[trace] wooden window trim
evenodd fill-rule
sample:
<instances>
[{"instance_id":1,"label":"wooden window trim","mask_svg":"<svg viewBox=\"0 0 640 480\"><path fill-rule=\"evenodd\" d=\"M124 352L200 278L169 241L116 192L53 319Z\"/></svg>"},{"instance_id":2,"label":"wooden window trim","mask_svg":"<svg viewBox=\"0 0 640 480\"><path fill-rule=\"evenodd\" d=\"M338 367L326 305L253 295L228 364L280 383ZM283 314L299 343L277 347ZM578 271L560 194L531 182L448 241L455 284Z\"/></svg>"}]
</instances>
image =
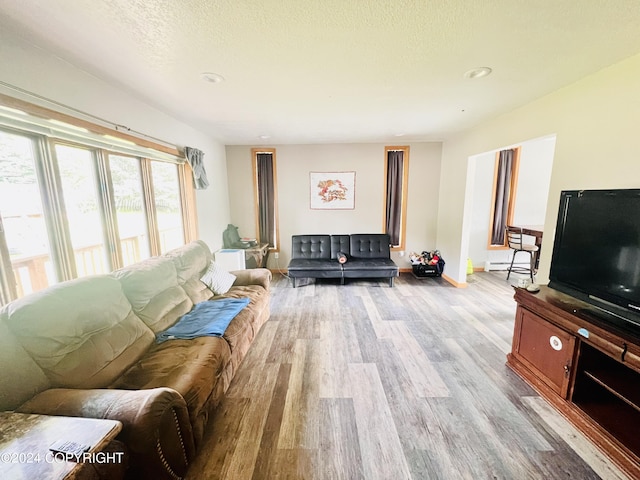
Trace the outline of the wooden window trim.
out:
<instances>
[{"instance_id":1,"label":"wooden window trim","mask_svg":"<svg viewBox=\"0 0 640 480\"><path fill-rule=\"evenodd\" d=\"M184 158L183 154L175 147L165 145L133 135L125 133L120 130L107 127L38 105L0 93L0 105L25 112L30 115L46 120L54 120L85 129L92 133L114 137L127 141L144 148L151 149L180 158ZM177 163L178 167L179 186L185 244L197 239L199 234L198 227L195 186L189 181L192 172L185 159L184 163ZM85 145L80 142L75 142L44 136L51 150L53 144L65 144L94 151L103 151L97 155L106 158L109 153L126 156L135 156L129 154L102 149ZM121 256L112 250L110 258L114 268L121 264ZM62 277L66 280L74 277L75 273L67 272ZM152 255L159 255L159 249L153 254L155 249L151 248ZM102 167L98 165L99 174L103 177ZM29 132L20 131L20 134L32 136ZM149 222L151 227L154 223L156 216ZM141 153L137 158L144 159L145 155ZM35 134L36 137L42 137L42 134ZM152 188L147 192L152 194ZM113 232L107 232L111 236ZM59 178L57 182L59 187Z\"/></svg>"},{"instance_id":2,"label":"wooden window trim","mask_svg":"<svg viewBox=\"0 0 640 480\"><path fill-rule=\"evenodd\" d=\"M123 263L122 251L120 241L114 195L112 184L108 152L104 150L98 150L94 152L94 160L96 163L99 188L99 194L101 198L102 221L106 239L110 266L112 271L122 267Z\"/></svg>"},{"instance_id":3,"label":"wooden window trim","mask_svg":"<svg viewBox=\"0 0 640 480\"><path fill-rule=\"evenodd\" d=\"M146 153L138 155L100 147L96 142L83 143L80 135L77 140L48 134L48 130L37 131L15 125L2 125L1 129L31 139L36 158L35 169L42 201L45 224L50 241L49 252L58 283L78 278L74 252L65 212L64 197L56 153L56 145L63 145L91 151L98 197L98 206L104 229L104 240L107 253L107 268L112 271L122 267L123 262L118 230L109 162L109 154L132 157L139 160L143 186L143 200L146 212L151 256L161 255L158 228L153 192L151 161L173 163L178 170L178 184L184 240L185 244L198 238L196 195L191 168L186 161L180 161L183 156L177 149L130 135L24 101L0 93L0 105L24 112L32 117L33 125L46 125L47 121L55 120L86 129L94 134L107 135L126 140L146 149ZM0 277L0 306L17 298L16 279L12 269L4 269ZM12 265L0 221L0 256L2 265ZM168 155L150 159L145 155L154 156L150 149ZM35 123L34 116L43 119L44 123Z\"/></svg>"},{"instance_id":4,"label":"wooden window trim","mask_svg":"<svg viewBox=\"0 0 640 480\"><path fill-rule=\"evenodd\" d=\"M11 108L16 109L37 117L48 120L54 120L62 122L85 129L93 133L101 135L107 135L131 142L141 147L148 148L178 157L183 157L176 147L172 147L141 138L136 136L124 133L119 130L102 126L95 123L84 120L22 100L0 93L0 105Z\"/></svg>"},{"instance_id":5,"label":"wooden window trim","mask_svg":"<svg viewBox=\"0 0 640 480\"><path fill-rule=\"evenodd\" d=\"M154 199L154 191L151 167L151 160L144 158L140 158L143 187L143 198L147 214L148 229L149 235L150 256L157 256L161 255L159 228L157 220L157 214Z\"/></svg>"},{"instance_id":6,"label":"wooden window trim","mask_svg":"<svg viewBox=\"0 0 640 480\"><path fill-rule=\"evenodd\" d=\"M180 198L182 207L183 225L185 244L189 243L199 238L197 211L196 194L193 179L193 173L191 168L187 162L178 166L178 174L180 186Z\"/></svg>"},{"instance_id":7,"label":"wooden window trim","mask_svg":"<svg viewBox=\"0 0 640 480\"><path fill-rule=\"evenodd\" d=\"M44 170L43 174L46 184L45 191L41 190L41 194L48 205L51 223L47 223L49 237L55 239L51 247L51 252L59 277L59 281L65 281L77 278L77 271L74 252L67 217L62 182L58 165L56 145L75 145L52 138L46 138L47 157L43 159Z\"/></svg>"}]
</instances>

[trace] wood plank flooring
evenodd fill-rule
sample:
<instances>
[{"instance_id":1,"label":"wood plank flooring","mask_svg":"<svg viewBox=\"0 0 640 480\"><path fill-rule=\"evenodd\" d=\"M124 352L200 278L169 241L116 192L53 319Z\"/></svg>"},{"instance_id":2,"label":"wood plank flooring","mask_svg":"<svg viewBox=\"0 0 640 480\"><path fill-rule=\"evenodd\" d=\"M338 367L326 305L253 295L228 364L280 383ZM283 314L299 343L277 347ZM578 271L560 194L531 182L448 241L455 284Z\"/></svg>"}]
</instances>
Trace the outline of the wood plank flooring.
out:
<instances>
[{"instance_id":1,"label":"wood plank flooring","mask_svg":"<svg viewBox=\"0 0 640 480\"><path fill-rule=\"evenodd\" d=\"M515 310L512 289L501 272L473 274L467 289L456 289L440 278L419 279L403 273L391 289L385 280L348 281L343 287L333 280L310 281L293 290L285 277L276 274L272 286L271 317L261 330L240 367L224 400L209 423L203 446L190 469L188 479L254 480L273 479L417 480L422 479L626 479L604 456L505 365L505 354L510 350Z\"/></svg>"}]
</instances>

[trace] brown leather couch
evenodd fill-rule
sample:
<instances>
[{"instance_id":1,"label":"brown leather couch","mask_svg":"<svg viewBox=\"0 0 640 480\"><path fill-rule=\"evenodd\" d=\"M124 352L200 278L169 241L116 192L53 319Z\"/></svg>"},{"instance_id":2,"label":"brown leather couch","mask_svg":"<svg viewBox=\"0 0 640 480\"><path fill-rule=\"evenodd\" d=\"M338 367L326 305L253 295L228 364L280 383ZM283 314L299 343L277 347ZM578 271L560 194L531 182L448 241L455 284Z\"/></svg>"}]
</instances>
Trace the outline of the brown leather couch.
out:
<instances>
[{"instance_id":1,"label":"brown leather couch","mask_svg":"<svg viewBox=\"0 0 640 480\"><path fill-rule=\"evenodd\" d=\"M269 316L269 289L271 274L267 269L237 270L235 283L223 297L250 297L250 304L232 320L223 337L201 337L189 340L172 340L156 344L155 334L171 326L197 303L217 298L200 280L213 256L204 242L196 241L160 257L154 257L107 275L92 276L61 283L8 304L0 312L0 409L28 413L114 419L122 422L123 428L116 440L125 451L129 467L126 474L131 478L181 478L201 443L209 417L219 403L256 334Z\"/></svg>"}]
</instances>

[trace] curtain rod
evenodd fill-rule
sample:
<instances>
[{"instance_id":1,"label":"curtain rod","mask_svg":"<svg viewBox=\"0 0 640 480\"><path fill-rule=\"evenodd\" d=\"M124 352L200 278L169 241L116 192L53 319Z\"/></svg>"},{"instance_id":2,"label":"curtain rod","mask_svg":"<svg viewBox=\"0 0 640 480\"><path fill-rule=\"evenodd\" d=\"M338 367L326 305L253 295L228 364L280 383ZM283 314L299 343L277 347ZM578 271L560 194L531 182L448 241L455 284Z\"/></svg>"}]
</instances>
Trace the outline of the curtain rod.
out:
<instances>
[{"instance_id":1,"label":"curtain rod","mask_svg":"<svg viewBox=\"0 0 640 480\"><path fill-rule=\"evenodd\" d=\"M173 148L176 148L175 144L132 129L126 126L115 123L97 116L66 105L56 101L5 82L0 80L0 85L9 89L30 97L43 101L50 104L67 110L107 125L117 131L135 135L146 138Z\"/></svg>"}]
</instances>

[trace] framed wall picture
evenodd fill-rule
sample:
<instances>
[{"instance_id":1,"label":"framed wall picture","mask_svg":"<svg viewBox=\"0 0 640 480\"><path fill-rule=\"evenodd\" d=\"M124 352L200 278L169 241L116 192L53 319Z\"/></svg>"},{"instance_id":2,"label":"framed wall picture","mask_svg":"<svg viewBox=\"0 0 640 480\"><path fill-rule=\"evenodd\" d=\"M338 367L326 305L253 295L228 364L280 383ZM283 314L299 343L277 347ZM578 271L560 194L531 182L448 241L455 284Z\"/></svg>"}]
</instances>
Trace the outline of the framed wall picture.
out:
<instances>
[{"instance_id":1,"label":"framed wall picture","mask_svg":"<svg viewBox=\"0 0 640 480\"><path fill-rule=\"evenodd\" d=\"M310 209L337 210L346 210L355 208L355 171L348 171L346 172L310 172Z\"/></svg>"}]
</instances>

